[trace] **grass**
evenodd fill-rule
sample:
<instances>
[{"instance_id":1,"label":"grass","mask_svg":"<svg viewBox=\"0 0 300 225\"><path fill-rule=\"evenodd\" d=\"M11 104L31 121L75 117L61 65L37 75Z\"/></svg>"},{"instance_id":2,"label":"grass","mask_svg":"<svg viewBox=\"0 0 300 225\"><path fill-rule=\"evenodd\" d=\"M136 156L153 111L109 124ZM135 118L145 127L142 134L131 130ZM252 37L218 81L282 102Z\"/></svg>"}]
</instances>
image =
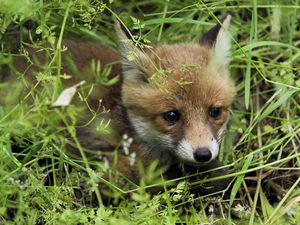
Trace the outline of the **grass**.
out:
<instances>
[{"instance_id":1,"label":"grass","mask_svg":"<svg viewBox=\"0 0 300 225\"><path fill-rule=\"evenodd\" d=\"M15 84L0 83L1 96L12 106L0 105L0 224L204 224L300 224L300 187L299 183L300 155L299 149L300 139L300 0L270 1L241 1L229 0L207 1L166 1L109 1L105 4L98 1L83 0L69 1L0 0L0 37L1 43L0 62L1 68L0 79L7 68L13 70L12 57L17 54L27 55L25 47L29 45L41 49L47 50L52 59L38 76L39 82L20 98L16 99L20 92L20 85L28 85L20 73L18 76L19 82ZM232 12L232 25L233 59L230 69L237 86L237 95L233 106L230 125L222 144L223 150L219 158L229 170L229 174L185 183L186 177L180 178L178 186L151 197L146 191L144 183L126 190L116 188L113 180L104 181L101 175L109 169L103 161L88 160L76 136L74 126L82 110L73 105L63 108L49 108L48 105L55 100L63 88L62 81L65 77L61 72L62 39L70 36L88 40L93 40L115 48L117 42L113 27L112 14L116 14L131 30L137 29L145 40L151 40L151 44L195 41L219 19L227 12ZM225 177L233 179L228 199L223 192L202 196L189 192L188 187L194 187ZM110 205L103 206L101 192L97 186L103 182L114 188L115 201ZM71 141L81 152L81 159L74 158L66 154L66 146ZM104 135L109 128L109 121L101 121L98 128ZM125 201L121 196L125 193L130 193L131 197ZM108 68L101 82L107 82ZM62 132L70 133L70 139L66 139ZM83 102L88 95L81 91ZM94 63L96 74L99 69ZM25 99L33 99L30 103Z\"/></svg>"}]
</instances>

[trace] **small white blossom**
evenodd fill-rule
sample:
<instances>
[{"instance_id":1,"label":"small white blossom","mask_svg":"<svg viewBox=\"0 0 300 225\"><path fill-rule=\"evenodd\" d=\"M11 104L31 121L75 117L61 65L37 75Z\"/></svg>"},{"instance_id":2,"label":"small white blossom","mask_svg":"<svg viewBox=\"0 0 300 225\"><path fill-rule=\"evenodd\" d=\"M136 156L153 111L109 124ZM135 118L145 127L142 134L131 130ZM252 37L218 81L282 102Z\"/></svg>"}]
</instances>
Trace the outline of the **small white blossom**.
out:
<instances>
[{"instance_id":1,"label":"small white blossom","mask_svg":"<svg viewBox=\"0 0 300 225\"><path fill-rule=\"evenodd\" d=\"M107 158L105 157L103 157L104 164L105 168L109 168L109 162Z\"/></svg>"},{"instance_id":2,"label":"small white blossom","mask_svg":"<svg viewBox=\"0 0 300 225\"><path fill-rule=\"evenodd\" d=\"M129 148L133 141L133 138L129 138L127 134L124 134L123 137L123 150L125 154L125 155L129 155Z\"/></svg>"},{"instance_id":3,"label":"small white blossom","mask_svg":"<svg viewBox=\"0 0 300 225\"><path fill-rule=\"evenodd\" d=\"M131 145L133 141L133 138L128 138L128 144Z\"/></svg>"},{"instance_id":4,"label":"small white blossom","mask_svg":"<svg viewBox=\"0 0 300 225\"><path fill-rule=\"evenodd\" d=\"M123 139L126 140L128 139L128 135L126 134L127 133L123 134Z\"/></svg>"},{"instance_id":5,"label":"small white blossom","mask_svg":"<svg viewBox=\"0 0 300 225\"><path fill-rule=\"evenodd\" d=\"M10 177L8 177L7 180L7 182L12 183L14 182L14 178Z\"/></svg>"},{"instance_id":6,"label":"small white blossom","mask_svg":"<svg viewBox=\"0 0 300 225\"><path fill-rule=\"evenodd\" d=\"M14 182L19 186L22 184L21 180L18 179Z\"/></svg>"},{"instance_id":7,"label":"small white blossom","mask_svg":"<svg viewBox=\"0 0 300 225\"><path fill-rule=\"evenodd\" d=\"M135 162L136 158L136 152L132 152L130 155L129 162L131 167L132 166L133 166Z\"/></svg>"}]
</instances>

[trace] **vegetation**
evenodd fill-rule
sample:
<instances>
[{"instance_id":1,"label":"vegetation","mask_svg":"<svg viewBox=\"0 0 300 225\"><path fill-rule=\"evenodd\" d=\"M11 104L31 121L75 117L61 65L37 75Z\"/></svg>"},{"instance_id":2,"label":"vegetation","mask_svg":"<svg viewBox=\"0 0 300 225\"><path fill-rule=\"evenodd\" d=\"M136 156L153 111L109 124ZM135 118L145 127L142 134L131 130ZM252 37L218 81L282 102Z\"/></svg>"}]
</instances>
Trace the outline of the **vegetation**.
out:
<instances>
[{"instance_id":1,"label":"vegetation","mask_svg":"<svg viewBox=\"0 0 300 225\"><path fill-rule=\"evenodd\" d=\"M176 0L130 1L112 0L105 2L89 0L48 0L0 0L0 41L1 45L0 60L0 80L7 69L13 70L12 58L18 54L27 56L26 46L33 46L39 49L46 49L53 60L48 64L38 76L39 83L19 99L12 107L0 105L0 224L204 224L300 224L300 180L299 176L300 160L300 0L267 1L250 0L184 1ZM116 36L113 27L113 18L117 17L125 23L130 30L142 35L145 44L152 45L159 43L173 43L185 41L195 41L229 11L232 15L232 24L233 60L230 68L237 87L237 93L232 112L230 127L224 137L220 159L229 171L227 175L199 180L188 184L183 176L177 187L153 196L146 192L141 181L140 187L128 190L116 190L116 195L122 195L124 191L131 194L127 200L120 198L108 205L101 205L101 191L97 188L101 180L101 175L107 168L104 161L73 158L66 153L66 146L69 141L76 145L75 124L81 110L72 105L60 108L49 107L63 90L60 80L69 78L60 69L61 61L60 54L64 49L61 41L63 37L76 37L87 40L97 41L113 48L117 48ZM190 193L187 187L203 185L211 180L217 180L225 176L232 179L227 195L223 192L199 196L194 193ZM20 73L18 84L0 83L1 98L5 98L5 102L12 102L20 91L20 85L27 85ZM101 121L99 128L103 134L109 129L108 121ZM108 67L100 79L110 85L115 81L107 80ZM72 138L68 141L62 132L68 132ZM29 97L34 100L29 103L25 100ZM9 93L1 91L9 87ZM94 68L97 74L97 66L94 62Z\"/></svg>"}]
</instances>

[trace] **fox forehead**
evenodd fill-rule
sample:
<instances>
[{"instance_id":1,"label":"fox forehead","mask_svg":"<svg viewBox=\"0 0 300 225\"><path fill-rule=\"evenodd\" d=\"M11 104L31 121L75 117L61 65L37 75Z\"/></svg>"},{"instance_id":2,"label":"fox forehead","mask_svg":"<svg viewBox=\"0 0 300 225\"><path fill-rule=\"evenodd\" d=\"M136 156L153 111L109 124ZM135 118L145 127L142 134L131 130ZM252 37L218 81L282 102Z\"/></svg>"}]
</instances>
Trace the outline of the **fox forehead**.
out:
<instances>
[{"instance_id":1,"label":"fox forehead","mask_svg":"<svg viewBox=\"0 0 300 225\"><path fill-rule=\"evenodd\" d=\"M136 107L141 106L141 108L151 107L151 112L160 112L168 110L189 107L189 108L206 107L217 105L225 107L229 107L231 103L234 93L234 86L229 77L226 69L217 73L210 72L208 68L209 61L211 57L211 50L205 46L201 46L198 44L177 44L173 45L165 45L155 48L148 56L151 62L144 70L146 76L151 80L151 76L161 86L155 88L153 84L143 85L132 83L132 85L126 85L126 88L131 97L124 102L129 103L131 99Z\"/></svg>"},{"instance_id":2,"label":"fox forehead","mask_svg":"<svg viewBox=\"0 0 300 225\"><path fill-rule=\"evenodd\" d=\"M212 53L210 48L206 46L201 46L200 44L178 43L180 44L168 45L163 45L158 47L154 49L155 55L154 61L158 64L161 64L165 67L169 69L178 69L182 70L185 69L181 66L188 65L197 65L204 68L207 64Z\"/></svg>"}]
</instances>

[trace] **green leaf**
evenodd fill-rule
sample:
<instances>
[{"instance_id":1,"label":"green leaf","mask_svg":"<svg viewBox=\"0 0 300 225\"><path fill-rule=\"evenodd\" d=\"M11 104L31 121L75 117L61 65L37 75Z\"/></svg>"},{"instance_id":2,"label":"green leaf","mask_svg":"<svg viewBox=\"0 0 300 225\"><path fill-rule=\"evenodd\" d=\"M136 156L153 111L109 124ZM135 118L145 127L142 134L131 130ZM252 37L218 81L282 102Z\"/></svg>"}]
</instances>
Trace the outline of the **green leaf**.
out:
<instances>
[{"instance_id":1,"label":"green leaf","mask_svg":"<svg viewBox=\"0 0 300 225\"><path fill-rule=\"evenodd\" d=\"M243 175L238 176L235 181L231 191L230 196L229 209L230 209L234 201L235 197L242 182L244 178L245 174L241 174ZM241 171L246 171L250 165L252 161L253 157L253 154L249 154L246 158L242 168ZM228 215L229 217L229 224L231 224L231 216L230 211Z\"/></svg>"}]
</instances>

